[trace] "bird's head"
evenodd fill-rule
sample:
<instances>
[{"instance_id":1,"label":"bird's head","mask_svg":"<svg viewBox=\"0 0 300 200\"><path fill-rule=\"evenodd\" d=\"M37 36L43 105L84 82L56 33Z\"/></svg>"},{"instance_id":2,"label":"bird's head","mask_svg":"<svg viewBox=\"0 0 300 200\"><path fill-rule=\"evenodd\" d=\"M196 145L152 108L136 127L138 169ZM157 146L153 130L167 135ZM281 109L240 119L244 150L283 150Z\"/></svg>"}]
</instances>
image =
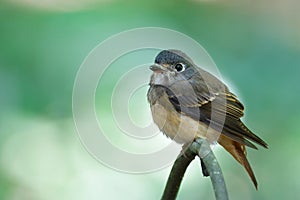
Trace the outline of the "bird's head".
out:
<instances>
[{"instance_id":1,"label":"bird's head","mask_svg":"<svg viewBox=\"0 0 300 200\"><path fill-rule=\"evenodd\" d=\"M182 52L178 50L163 50L156 56L155 60L155 64L150 66L150 68L153 72L152 77L151 75L150 85L159 85L163 86L168 87L178 82L182 81L186 81L190 79L196 72L195 64L193 62L187 55Z\"/></svg>"}]
</instances>

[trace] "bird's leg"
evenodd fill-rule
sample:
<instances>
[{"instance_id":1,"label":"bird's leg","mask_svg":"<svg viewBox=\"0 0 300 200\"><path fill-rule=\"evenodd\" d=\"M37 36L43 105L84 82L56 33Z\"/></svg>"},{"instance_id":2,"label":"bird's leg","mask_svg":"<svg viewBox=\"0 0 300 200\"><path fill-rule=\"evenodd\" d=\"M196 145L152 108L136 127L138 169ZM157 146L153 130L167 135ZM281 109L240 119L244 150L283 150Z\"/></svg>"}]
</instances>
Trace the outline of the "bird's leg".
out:
<instances>
[{"instance_id":1,"label":"bird's leg","mask_svg":"<svg viewBox=\"0 0 300 200\"><path fill-rule=\"evenodd\" d=\"M209 174L208 170L207 170L205 165L202 159L203 158L200 158L202 171L203 176L208 177L209 175Z\"/></svg>"},{"instance_id":2,"label":"bird's leg","mask_svg":"<svg viewBox=\"0 0 300 200\"><path fill-rule=\"evenodd\" d=\"M190 143L185 143L182 147L182 149L179 155L183 155L185 158L189 158L188 157L185 152L186 152L186 151L191 144L192 142ZM208 177L209 175L208 170L207 170L205 165L202 159L203 158L200 158L202 171L203 176Z\"/></svg>"},{"instance_id":3,"label":"bird's leg","mask_svg":"<svg viewBox=\"0 0 300 200\"><path fill-rule=\"evenodd\" d=\"M183 155L185 158L189 158L188 157L185 153L188 148L189 147L191 143L185 143L182 147L182 149L179 155Z\"/></svg>"}]
</instances>

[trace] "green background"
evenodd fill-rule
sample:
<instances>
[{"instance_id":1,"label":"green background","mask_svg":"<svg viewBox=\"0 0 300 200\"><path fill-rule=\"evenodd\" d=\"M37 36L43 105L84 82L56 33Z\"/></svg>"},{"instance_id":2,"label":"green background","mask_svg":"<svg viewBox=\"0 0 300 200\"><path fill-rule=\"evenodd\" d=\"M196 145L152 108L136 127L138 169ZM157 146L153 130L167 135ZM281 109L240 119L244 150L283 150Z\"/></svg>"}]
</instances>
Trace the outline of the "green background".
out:
<instances>
[{"instance_id":1,"label":"green background","mask_svg":"<svg viewBox=\"0 0 300 200\"><path fill-rule=\"evenodd\" d=\"M133 28L151 26L168 28L179 31L195 39L207 50L217 65L222 75L234 86L246 107L245 123L269 144L269 149L250 150L248 156L259 182L259 191L255 190L243 169L221 148L216 150L216 154L222 167L231 199L298 199L300 185L299 178L300 158L299 153L300 131L299 86L300 64L300 4L296 1L242 1L186 1L104 1L44 1L1 1L0 7L0 199L7 200L21 199L25 200L76 199L159 199L171 167L150 174L136 175L117 172L103 166L90 156L80 143L72 117L72 89L76 73L84 59L95 46L111 35ZM178 199L214 199L209 179L202 177L198 162L194 161L188 170L182 184ZM143 93L139 93L136 104L146 102Z\"/></svg>"}]
</instances>

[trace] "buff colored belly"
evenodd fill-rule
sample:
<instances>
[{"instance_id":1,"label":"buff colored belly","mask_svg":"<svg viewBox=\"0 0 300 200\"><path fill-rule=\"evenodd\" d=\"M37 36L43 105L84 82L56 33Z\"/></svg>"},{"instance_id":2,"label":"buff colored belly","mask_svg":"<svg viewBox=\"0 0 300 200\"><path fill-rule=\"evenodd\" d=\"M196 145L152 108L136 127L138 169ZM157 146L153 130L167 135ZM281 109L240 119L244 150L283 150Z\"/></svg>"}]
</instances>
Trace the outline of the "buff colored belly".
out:
<instances>
[{"instance_id":1,"label":"buff colored belly","mask_svg":"<svg viewBox=\"0 0 300 200\"><path fill-rule=\"evenodd\" d=\"M201 122L195 120L187 116L179 114L172 106L166 105L163 106L157 102L151 106L152 115L154 121L162 132L169 137L178 143L185 144L191 142L196 138L200 137L205 138L209 141L213 143L213 142L217 141L218 137L220 133L210 128L205 124ZM166 109L167 106L168 112Z\"/></svg>"}]
</instances>

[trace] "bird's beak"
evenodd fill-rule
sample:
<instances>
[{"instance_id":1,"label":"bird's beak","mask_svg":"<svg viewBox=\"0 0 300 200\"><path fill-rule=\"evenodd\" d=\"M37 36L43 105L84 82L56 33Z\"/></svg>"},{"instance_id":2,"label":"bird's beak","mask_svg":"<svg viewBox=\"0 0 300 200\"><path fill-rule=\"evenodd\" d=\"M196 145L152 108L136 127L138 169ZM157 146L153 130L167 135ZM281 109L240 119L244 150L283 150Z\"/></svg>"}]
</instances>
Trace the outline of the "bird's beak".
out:
<instances>
[{"instance_id":1,"label":"bird's beak","mask_svg":"<svg viewBox=\"0 0 300 200\"><path fill-rule=\"evenodd\" d=\"M166 71L166 67L162 67L164 66L157 64L153 64L155 65L151 65L150 68L153 72L159 72L157 73L161 72Z\"/></svg>"}]
</instances>

